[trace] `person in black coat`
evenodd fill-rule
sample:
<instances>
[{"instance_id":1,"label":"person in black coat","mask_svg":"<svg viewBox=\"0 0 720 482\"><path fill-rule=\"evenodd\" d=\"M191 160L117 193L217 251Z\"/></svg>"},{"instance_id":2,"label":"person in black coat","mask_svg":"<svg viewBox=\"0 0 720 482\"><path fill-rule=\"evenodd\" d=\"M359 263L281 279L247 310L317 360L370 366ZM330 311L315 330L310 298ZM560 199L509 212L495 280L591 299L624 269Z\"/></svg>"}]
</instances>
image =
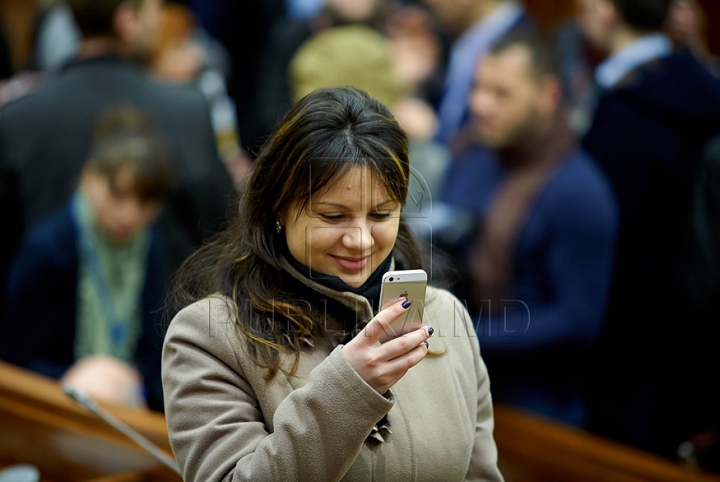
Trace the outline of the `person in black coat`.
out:
<instances>
[{"instance_id":1,"label":"person in black coat","mask_svg":"<svg viewBox=\"0 0 720 482\"><path fill-rule=\"evenodd\" d=\"M708 374L708 368L717 366L720 361L716 337L708 336L713 330L717 319L716 304L720 296L720 132L706 145L693 181L690 215L687 219L687 228L681 266L681 279L688 302L688 312L694 321L694 330L689 333L693 338L692 351L687 358L682 390L684 402L693 404L686 423L691 433L685 446L693 448L689 455L704 469L720 474L720 415L716 409L720 404L720 395Z\"/></svg>"},{"instance_id":2,"label":"person in black coat","mask_svg":"<svg viewBox=\"0 0 720 482\"><path fill-rule=\"evenodd\" d=\"M614 277L606 322L597 359L598 365L589 411L590 427L601 434L671 458L676 458L678 445L689 435L689 414L698 400L687 400L682 384L690 368L688 362L699 337L706 335L699 328L705 322L693 316L680 284L680 264L686 221L689 212L693 178L704 145L712 135L720 130L720 84L688 51L674 51L671 40L661 33L670 1L645 2L634 0L589 0L596 7L581 10L580 22L587 36L611 54L598 68L594 76L601 92L592 125L584 139L584 146L598 161L610 180L619 203L621 221Z\"/></svg>"},{"instance_id":3,"label":"person in black coat","mask_svg":"<svg viewBox=\"0 0 720 482\"><path fill-rule=\"evenodd\" d=\"M83 35L78 56L47 81L39 91L5 105L0 113L0 201L6 214L3 239L0 251L0 279L4 280L8 263L24 230L64 203L73 191L83 164L88 154L96 121L103 112L120 105L136 106L149 116L169 150L176 174L176 182L158 226L166 242L166 252L171 270L223 223L229 202L234 193L232 181L217 152L207 104L201 94L188 87L166 85L153 80L137 65L127 58L142 56L149 46L160 5L159 0L142 0L137 2L73 0L71 4L76 21Z\"/></svg>"}]
</instances>

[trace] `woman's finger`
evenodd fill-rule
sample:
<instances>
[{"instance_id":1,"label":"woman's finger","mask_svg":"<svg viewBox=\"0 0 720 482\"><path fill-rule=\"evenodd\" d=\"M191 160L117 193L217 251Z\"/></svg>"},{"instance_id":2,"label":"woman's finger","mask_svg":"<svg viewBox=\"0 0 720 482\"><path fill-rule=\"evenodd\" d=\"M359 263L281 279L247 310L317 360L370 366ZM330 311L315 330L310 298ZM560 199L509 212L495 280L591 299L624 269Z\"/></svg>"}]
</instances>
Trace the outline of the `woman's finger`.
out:
<instances>
[{"instance_id":1,"label":"woman's finger","mask_svg":"<svg viewBox=\"0 0 720 482\"><path fill-rule=\"evenodd\" d=\"M387 362L385 369L386 373L391 374L394 380L393 384L395 383L405 375L408 370L415 366L423 360L428 352L428 348L425 343L421 343L410 351Z\"/></svg>"},{"instance_id":2,"label":"woman's finger","mask_svg":"<svg viewBox=\"0 0 720 482\"><path fill-rule=\"evenodd\" d=\"M383 359L390 360L403 355L416 348L430 337L435 330L431 327L424 327L419 329L414 330L396 338L387 341L382 345L383 353Z\"/></svg>"},{"instance_id":3,"label":"woman's finger","mask_svg":"<svg viewBox=\"0 0 720 482\"><path fill-rule=\"evenodd\" d=\"M397 298L386 301L381 307L379 311L380 312L400 301L404 301L408 298L404 297L397 297Z\"/></svg>"},{"instance_id":4,"label":"woman's finger","mask_svg":"<svg viewBox=\"0 0 720 482\"><path fill-rule=\"evenodd\" d=\"M374 317L362 331L359 335L365 337L370 342L379 342L380 337L384 334L386 329L403 314L407 311L410 306L411 302L407 300L399 301L382 310Z\"/></svg>"}]
</instances>

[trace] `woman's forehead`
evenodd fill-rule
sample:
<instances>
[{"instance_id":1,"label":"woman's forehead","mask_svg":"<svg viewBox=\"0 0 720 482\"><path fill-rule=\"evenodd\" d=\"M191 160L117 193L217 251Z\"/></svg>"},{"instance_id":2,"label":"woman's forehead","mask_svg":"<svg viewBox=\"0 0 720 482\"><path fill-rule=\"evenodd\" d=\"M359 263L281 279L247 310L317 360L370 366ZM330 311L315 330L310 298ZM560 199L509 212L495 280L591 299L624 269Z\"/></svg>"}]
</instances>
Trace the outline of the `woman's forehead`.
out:
<instances>
[{"instance_id":1,"label":"woman's forehead","mask_svg":"<svg viewBox=\"0 0 720 482\"><path fill-rule=\"evenodd\" d=\"M372 166L358 166L350 168L346 171L339 174L321 189L310 189L311 201L316 203L326 199L341 198L350 199L354 198L363 199L370 195L374 198L379 196L385 198L390 197L388 188Z\"/></svg>"}]
</instances>

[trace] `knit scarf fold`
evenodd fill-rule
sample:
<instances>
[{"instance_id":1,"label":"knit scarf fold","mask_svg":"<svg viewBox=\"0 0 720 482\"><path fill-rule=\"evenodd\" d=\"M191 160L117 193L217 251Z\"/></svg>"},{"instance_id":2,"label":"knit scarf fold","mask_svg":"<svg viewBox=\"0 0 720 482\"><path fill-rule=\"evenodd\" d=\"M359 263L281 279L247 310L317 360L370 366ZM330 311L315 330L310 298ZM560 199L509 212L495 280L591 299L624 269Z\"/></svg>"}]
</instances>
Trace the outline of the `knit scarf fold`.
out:
<instances>
[{"instance_id":1,"label":"knit scarf fold","mask_svg":"<svg viewBox=\"0 0 720 482\"><path fill-rule=\"evenodd\" d=\"M469 262L473 280L475 298L478 303L489 300L492 309L498 307L497 301L507 297L514 270L514 261L519 235L538 196L563 159L576 146L576 140L569 126L567 114L562 110L554 118L548 131L528 137L516 146L498 152L498 156L505 172L505 176L490 204L471 251Z\"/></svg>"},{"instance_id":2,"label":"knit scarf fold","mask_svg":"<svg viewBox=\"0 0 720 482\"><path fill-rule=\"evenodd\" d=\"M145 280L150 237L147 230L141 231L128 243L121 246L112 243L97 225L92 207L82 192L78 191L72 201L73 219L77 227L78 269L76 312L76 330L74 353L77 360L90 355L101 354L113 356L129 363L133 362L137 343L141 333L141 316L140 303Z\"/></svg>"}]
</instances>

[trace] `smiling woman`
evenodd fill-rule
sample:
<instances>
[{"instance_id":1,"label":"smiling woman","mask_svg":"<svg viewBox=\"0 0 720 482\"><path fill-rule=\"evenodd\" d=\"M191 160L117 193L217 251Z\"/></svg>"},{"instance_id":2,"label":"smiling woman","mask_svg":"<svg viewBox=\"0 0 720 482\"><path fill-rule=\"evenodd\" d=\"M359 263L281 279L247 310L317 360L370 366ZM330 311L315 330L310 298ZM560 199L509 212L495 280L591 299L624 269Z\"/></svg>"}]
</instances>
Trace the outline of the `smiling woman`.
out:
<instances>
[{"instance_id":1,"label":"smiling woman","mask_svg":"<svg viewBox=\"0 0 720 482\"><path fill-rule=\"evenodd\" d=\"M420 267L418 250L400 214L408 192L409 168L406 136L386 107L355 87L317 90L299 101L285 117L256 160L240 200L239 215L223 233L190 257L179 271L174 303L182 310L171 321L163 348L163 389L171 444L186 481L247 480L499 480L488 377L467 312L452 294L428 286L424 321L432 323L381 343L384 330L407 311L411 303L400 299L378 311L381 277L387 271ZM437 330L445 337L432 340L433 356L428 357L430 336Z\"/></svg>"}]
</instances>

